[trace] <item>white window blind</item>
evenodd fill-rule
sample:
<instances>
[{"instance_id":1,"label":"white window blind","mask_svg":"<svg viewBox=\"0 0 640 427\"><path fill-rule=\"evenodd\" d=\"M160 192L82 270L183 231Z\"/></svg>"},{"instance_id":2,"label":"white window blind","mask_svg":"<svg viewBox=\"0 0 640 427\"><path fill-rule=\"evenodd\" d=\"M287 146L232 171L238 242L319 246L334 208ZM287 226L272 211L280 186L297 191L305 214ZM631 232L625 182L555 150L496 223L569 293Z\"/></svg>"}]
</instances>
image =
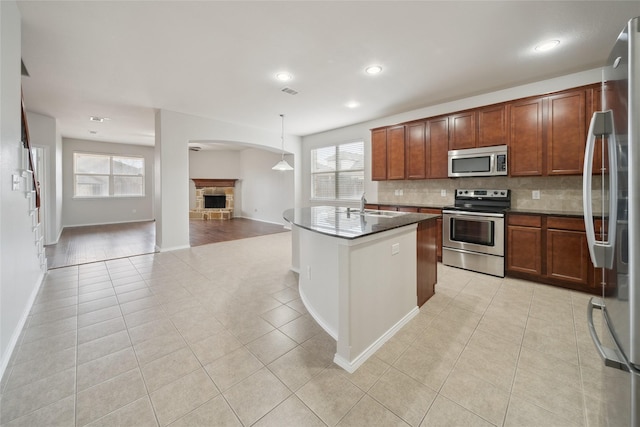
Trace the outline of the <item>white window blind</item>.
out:
<instances>
[{"instance_id":1,"label":"white window blind","mask_svg":"<svg viewBox=\"0 0 640 427\"><path fill-rule=\"evenodd\" d=\"M117 156L98 154L74 153L74 197L126 197L145 196L144 184L145 164L144 158L131 156Z\"/></svg>"},{"instance_id":2,"label":"white window blind","mask_svg":"<svg viewBox=\"0 0 640 427\"><path fill-rule=\"evenodd\" d=\"M324 147L311 150L311 172L312 198L328 200L352 200L359 199L364 190L364 141Z\"/></svg>"}]
</instances>

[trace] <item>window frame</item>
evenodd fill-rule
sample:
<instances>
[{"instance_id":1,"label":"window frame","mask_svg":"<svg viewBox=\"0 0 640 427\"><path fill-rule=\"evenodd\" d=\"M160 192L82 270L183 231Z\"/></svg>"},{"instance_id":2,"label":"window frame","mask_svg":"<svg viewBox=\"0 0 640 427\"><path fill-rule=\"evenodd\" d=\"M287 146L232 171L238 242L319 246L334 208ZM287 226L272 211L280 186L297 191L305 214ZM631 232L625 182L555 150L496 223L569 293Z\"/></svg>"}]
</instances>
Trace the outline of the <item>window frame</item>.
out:
<instances>
[{"instance_id":1,"label":"window frame","mask_svg":"<svg viewBox=\"0 0 640 427\"><path fill-rule=\"evenodd\" d=\"M72 157L72 175L73 199L87 200L88 199L116 199L123 198L127 199L138 198L143 198L147 196L146 191L146 172L147 164L146 159L143 155L124 154L102 153L79 151L74 151ZM94 177L107 177L108 194L103 196L99 195L93 195L85 196L77 194L77 176ZM88 156L108 158L109 162L109 173L76 173L78 156ZM115 188L115 180L119 177L130 177L141 178L141 194L132 194L128 195L124 194L114 194ZM142 173L138 174L130 174L114 173L114 160L119 158L124 159L137 159L142 161Z\"/></svg>"},{"instance_id":2,"label":"window frame","mask_svg":"<svg viewBox=\"0 0 640 427\"><path fill-rule=\"evenodd\" d=\"M310 200L316 202L353 202L359 200L360 196L355 196L352 198L340 198L340 181L339 176L342 174L349 174L355 172L361 174L363 183L363 190L364 192L365 169L365 146L363 138L355 140L343 142L337 144L322 146L311 148L310 152ZM339 147L353 144L361 144L362 150L362 168L354 169L340 169ZM317 150L325 150L329 148L333 148L336 161L335 170L314 172L315 167L314 162L314 152ZM334 198L317 197L315 193L315 176L332 174L334 181Z\"/></svg>"}]
</instances>

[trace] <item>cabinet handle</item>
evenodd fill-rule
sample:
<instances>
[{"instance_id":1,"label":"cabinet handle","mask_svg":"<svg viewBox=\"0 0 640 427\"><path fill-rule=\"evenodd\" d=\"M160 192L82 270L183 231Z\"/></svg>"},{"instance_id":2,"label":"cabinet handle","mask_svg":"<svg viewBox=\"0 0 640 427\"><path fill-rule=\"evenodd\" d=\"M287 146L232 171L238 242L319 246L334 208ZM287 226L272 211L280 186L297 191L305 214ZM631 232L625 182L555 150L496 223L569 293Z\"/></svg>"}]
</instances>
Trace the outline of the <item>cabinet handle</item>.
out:
<instances>
[{"instance_id":1,"label":"cabinet handle","mask_svg":"<svg viewBox=\"0 0 640 427\"><path fill-rule=\"evenodd\" d=\"M611 109L603 112L595 112L592 117L586 143L583 172L583 204L586 235L591 259L595 267L612 269L615 250L617 215L617 178L617 149L613 117ZM596 240L594 226L592 204L592 171L596 137L608 137L609 171L609 208L607 224L606 240ZM602 207L602 214L605 214L604 197ZM604 178L602 186L604 191Z\"/></svg>"}]
</instances>

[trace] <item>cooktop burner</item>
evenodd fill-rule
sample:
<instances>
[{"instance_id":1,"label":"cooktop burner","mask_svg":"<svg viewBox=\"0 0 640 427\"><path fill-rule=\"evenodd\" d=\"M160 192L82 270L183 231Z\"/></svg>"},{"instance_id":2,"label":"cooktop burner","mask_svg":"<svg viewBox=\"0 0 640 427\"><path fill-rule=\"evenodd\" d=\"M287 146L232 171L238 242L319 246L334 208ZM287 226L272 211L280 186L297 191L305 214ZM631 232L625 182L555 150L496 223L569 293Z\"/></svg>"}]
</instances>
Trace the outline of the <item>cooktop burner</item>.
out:
<instances>
[{"instance_id":1,"label":"cooktop burner","mask_svg":"<svg viewBox=\"0 0 640 427\"><path fill-rule=\"evenodd\" d=\"M464 210L478 212L503 212L509 209L511 205L510 190L506 189L456 189L455 194L455 206L445 207L445 209L458 210Z\"/></svg>"}]
</instances>

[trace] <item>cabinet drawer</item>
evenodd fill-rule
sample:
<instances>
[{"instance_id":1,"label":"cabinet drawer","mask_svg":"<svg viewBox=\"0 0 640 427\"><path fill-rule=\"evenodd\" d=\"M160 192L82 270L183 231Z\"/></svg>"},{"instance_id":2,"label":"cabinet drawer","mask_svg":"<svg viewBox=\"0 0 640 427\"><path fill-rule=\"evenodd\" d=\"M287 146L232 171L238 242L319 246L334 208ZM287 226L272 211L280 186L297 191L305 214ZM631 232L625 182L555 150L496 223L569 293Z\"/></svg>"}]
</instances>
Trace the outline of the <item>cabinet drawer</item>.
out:
<instances>
[{"instance_id":1,"label":"cabinet drawer","mask_svg":"<svg viewBox=\"0 0 640 427\"><path fill-rule=\"evenodd\" d=\"M508 225L520 226L531 227L536 227L540 228L542 225L542 220L541 216L531 215L526 215L508 214Z\"/></svg>"},{"instance_id":2,"label":"cabinet drawer","mask_svg":"<svg viewBox=\"0 0 640 427\"><path fill-rule=\"evenodd\" d=\"M403 206L398 206L397 209L397 211L403 212L416 213L419 211L417 207Z\"/></svg>"},{"instance_id":3,"label":"cabinet drawer","mask_svg":"<svg viewBox=\"0 0 640 427\"><path fill-rule=\"evenodd\" d=\"M394 211L398 211L397 206L385 205L379 205L378 208L378 210Z\"/></svg>"},{"instance_id":4,"label":"cabinet drawer","mask_svg":"<svg viewBox=\"0 0 640 427\"><path fill-rule=\"evenodd\" d=\"M441 215L442 213L441 209L427 208L420 208L419 211L421 213L432 214Z\"/></svg>"},{"instance_id":5,"label":"cabinet drawer","mask_svg":"<svg viewBox=\"0 0 640 427\"><path fill-rule=\"evenodd\" d=\"M584 219L580 218L554 217L547 217L547 228L551 229L555 229L577 231L585 231Z\"/></svg>"}]
</instances>

